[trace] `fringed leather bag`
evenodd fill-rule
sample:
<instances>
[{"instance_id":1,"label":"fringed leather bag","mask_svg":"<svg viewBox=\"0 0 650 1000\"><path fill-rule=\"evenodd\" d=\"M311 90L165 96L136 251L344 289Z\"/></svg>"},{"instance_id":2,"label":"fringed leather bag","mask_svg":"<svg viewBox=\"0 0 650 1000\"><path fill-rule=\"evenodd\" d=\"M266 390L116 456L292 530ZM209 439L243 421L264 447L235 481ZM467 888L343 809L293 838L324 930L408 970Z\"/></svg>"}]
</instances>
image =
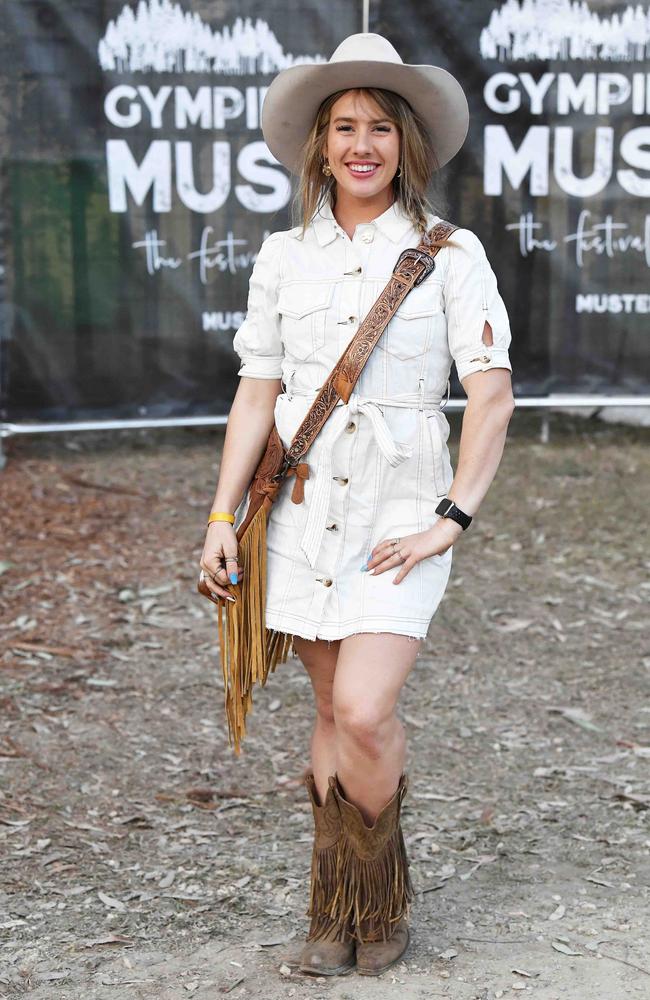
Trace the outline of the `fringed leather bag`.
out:
<instances>
[{"instance_id":1,"label":"fringed leather bag","mask_svg":"<svg viewBox=\"0 0 650 1000\"><path fill-rule=\"evenodd\" d=\"M329 375L286 450L274 424L247 493L246 513L236 532L239 564L244 570L241 582L227 587L235 602L227 601L214 596L204 581L198 583L198 591L218 605L219 615L218 627L229 741L237 756L246 730L246 715L252 704L252 690L255 683L264 686L270 672L286 660L293 641L293 635L266 628L265 621L267 566L266 527L270 510L287 476L296 475L291 500L301 504L304 496L304 481L309 475L308 463L301 461L340 398L347 403L364 366L388 323L411 289L422 282L434 269L436 252L449 243L448 237L459 227L442 220L425 233L417 247L404 250L398 259L390 279Z\"/></svg>"}]
</instances>

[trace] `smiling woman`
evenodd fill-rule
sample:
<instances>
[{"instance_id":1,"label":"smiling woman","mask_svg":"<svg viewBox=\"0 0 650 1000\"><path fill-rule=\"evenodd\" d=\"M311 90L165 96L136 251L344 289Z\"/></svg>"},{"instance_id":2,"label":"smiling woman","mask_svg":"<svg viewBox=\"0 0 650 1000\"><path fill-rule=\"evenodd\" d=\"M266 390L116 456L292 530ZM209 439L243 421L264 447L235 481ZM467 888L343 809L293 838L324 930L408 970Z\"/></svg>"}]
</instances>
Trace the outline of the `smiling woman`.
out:
<instances>
[{"instance_id":1,"label":"smiling woman","mask_svg":"<svg viewBox=\"0 0 650 1000\"><path fill-rule=\"evenodd\" d=\"M352 237L355 223L366 221L396 200L416 223L417 231L422 232L426 229L428 203L422 195L427 188L437 197L439 153L432 144L430 131L421 116L398 94L375 86L335 92L327 97L320 106L303 146L304 166L300 174L295 204L300 206L303 226L307 226L320 201L336 201L336 219L349 219L348 235Z\"/></svg>"},{"instance_id":2,"label":"smiling woman","mask_svg":"<svg viewBox=\"0 0 650 1000\"><path fill-rule=\"evenodd\" d=\"M352 971L376 976L402 957L409 943L409 911L413 890L399 812L407 787L405 730L396 713L399 697L449 580L453 546L474 517L499 465L513 404L510 376L508 316L480 238L470 229L454 227L440 218L427 198L440 167L459 151L468 129L468 105L459 82L440 67L405 65L388 40L367 32L344 39L327 64L289 66L272 81L263 106L263 134L272 154L298 178L295 202L301 223L270 235L261 246L251 275L247 314L232 343L241 360L241 380L230 415L213 511L218 519L208 529L201 564L215 598L230 598L226 569L235 588L240 582L237 530L246 517L245 483L249 483L272 425L286 448L403 255L413 251L432 230L452 238L428 243L426 276L392 313L350 394L339 394L307 453L299 500L290 487L280 491L269 513L266 537L265 625L272 638L290 639L312 682L316 717L305 781L314 817L308 932L299 963L304 972L330 976ZM449 426L442 409L452 362L469 397L463 420L458 467L454 475L447 446Z\"/></svg>"}]
</instances>

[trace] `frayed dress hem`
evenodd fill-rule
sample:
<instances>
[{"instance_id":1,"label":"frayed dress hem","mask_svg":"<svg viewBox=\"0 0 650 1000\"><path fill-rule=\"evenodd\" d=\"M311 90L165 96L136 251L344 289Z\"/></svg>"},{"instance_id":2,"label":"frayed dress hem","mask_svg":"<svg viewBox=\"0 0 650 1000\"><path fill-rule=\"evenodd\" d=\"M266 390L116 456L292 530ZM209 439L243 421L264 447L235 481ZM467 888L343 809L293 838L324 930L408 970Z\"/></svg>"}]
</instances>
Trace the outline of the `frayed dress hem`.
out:
<instances>
[{"instance_id":1,"label":"frayed dress hem","mask_svg":"<svg viewBox=\"0 0 650 1000\"><path fill-rule=\"evenodd\" d=\"M360 633L381 634L389 633L403 635L412 640L422 640L426 638L428 628L423 632L414 633L402 622L398 625L390 625L377 620L362 620L358 623L345 627L334 627L328 628L321 625L310 631L306 625L299 621L292 625L286 623L286 612L280 616L275 616L267 612L266 619L266 627L275 631L313 641L317 639L335 641Z\"/></svg>"}]
</instances>

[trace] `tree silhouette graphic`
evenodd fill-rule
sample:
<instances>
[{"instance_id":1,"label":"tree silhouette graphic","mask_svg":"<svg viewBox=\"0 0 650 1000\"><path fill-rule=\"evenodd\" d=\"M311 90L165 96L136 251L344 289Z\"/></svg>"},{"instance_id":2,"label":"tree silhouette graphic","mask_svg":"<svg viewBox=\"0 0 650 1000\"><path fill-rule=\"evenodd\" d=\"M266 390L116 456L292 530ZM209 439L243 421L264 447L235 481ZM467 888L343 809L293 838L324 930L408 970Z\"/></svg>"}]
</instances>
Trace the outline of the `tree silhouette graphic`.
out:
<instances>
[{"instance_id":1,"label":"tree silhouette graphic","mask_svg":"<svg viewBox=\"0 0 650 1000\"><path fill-rule=\"evenodd\" d=\"M286 52L265 20L237 17L232 26L213 31L197 14L185 11L171 0L139 0L135 11L126 4L120 14L108 23L104 36L98 43L98 55L102 70L118 72L188 72L245 75L271 74L292 65L327 61L323 55L293 55Z\"/></svg>"},{"instance_id":2,"label":"tree silhouette graphic","mask_svg":"<svg viewBox=\"0 0 650 1000\"><path fill-rule=\"evenodd\" d=\"M592 12L585 0L506 0L500 9L492 11L488 25L481 31L479 45L482 58L504 61L529 60L607 60L626 61L645 60L650 54L650 12L640 4L627 6L620 14L615 13L608 17Z\"/></svg>"}]
</instances>

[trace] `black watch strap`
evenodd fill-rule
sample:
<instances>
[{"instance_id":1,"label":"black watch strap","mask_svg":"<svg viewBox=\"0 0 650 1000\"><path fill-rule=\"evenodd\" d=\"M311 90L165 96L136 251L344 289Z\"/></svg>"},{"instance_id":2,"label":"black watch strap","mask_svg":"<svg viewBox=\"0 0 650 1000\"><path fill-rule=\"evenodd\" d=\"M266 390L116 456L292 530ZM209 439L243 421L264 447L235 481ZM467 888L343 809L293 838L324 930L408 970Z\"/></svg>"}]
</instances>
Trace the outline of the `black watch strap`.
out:
<instances>
[{"instance_id":1,"label":"black watch strap","mask_svg":"<svg viewBox=\"0 0 650 1000\"><path fill-rule=\"evenodd\" d=\"M452 499L445 497L437 506L435 512L443 517L447 517L457 522L465 531L472 522L472 517L461 510L456 505Z\"/></svg>"}]
</instances>

